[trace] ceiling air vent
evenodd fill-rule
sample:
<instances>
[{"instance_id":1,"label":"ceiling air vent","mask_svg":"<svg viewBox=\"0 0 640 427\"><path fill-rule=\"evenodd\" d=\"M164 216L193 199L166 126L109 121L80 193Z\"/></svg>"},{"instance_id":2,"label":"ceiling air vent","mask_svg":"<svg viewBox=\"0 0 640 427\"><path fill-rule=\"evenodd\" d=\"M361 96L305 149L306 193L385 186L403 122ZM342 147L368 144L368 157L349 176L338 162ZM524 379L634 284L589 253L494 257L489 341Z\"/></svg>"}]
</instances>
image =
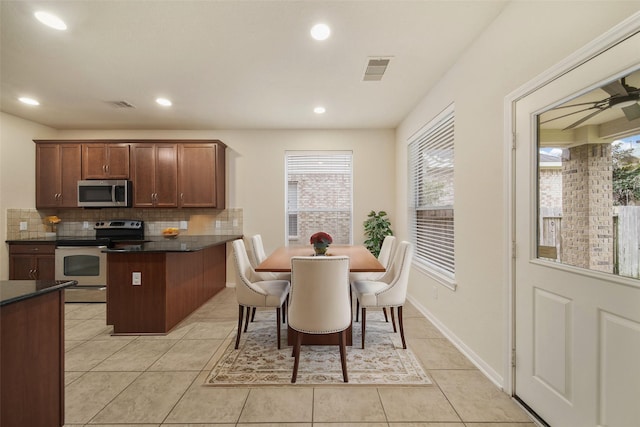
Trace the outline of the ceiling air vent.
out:
<instances>
[{"instance_id":1,"label":"ceiling air vent","mask_svg":"<svg viewBox=\"0 0 640 427\"><path fill-rule=\"evenodd\" d=\"M387 68L391 58L383 58L377 57L375 58L369 58L363 77L363 81L380 81L382 78Z\"/></svg>"},{"instance_id":2,"label":"ceiling air vent","mask_svg":"<svg viewBox=\"0 0 640 427\"><path fill-rule=\"evenodd\" d=\"M115 108L136 108L135 106L127 101L122 100L120 101L107 101L105 102Z\"/></svg>"}]
</instances>

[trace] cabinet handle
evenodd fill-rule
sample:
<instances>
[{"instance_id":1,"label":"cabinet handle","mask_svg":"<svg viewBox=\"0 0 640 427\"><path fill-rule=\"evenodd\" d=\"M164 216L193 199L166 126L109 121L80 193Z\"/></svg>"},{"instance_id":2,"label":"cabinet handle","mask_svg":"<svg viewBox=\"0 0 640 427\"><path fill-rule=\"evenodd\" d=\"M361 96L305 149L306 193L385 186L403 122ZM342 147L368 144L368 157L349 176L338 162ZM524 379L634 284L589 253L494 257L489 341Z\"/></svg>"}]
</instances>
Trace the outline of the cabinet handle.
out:
<instances>
[{"instance_id":1,"label":"cabinet handle","mask_svg":"<svg viewBox=\"0 0 640 427\"><path fill-rule=\"evenodd\" d=\"M107 165L104 167L106 168L106 172L109 173L110 171L110 167L111 166Z\"/></svg>"},{"instance_id":2,"label":"cabinet handle","mask_svg":"<svg viewBox=\"0 0 640 427\"><path fill-rule=\"evenodd\" d=\"M29 272L29 276L31 279L35 279L35 271L34 269L30 269Z\"/></svg>"},{"instance_id":3,"label":"cabinet handle","mask_svg":"<svg viewBox=\"0 0 640 427\"><path fill-rule=\"evenodd\" d=\"M37 248L33 248L33 251L37 251L36 252L40 249L36 247Z\"/></svg>"},{"instance_id":4,"label":"cabinet handle","mask_svg":"<svg viewBox=\"0 0 640 427\"><path fill-rule=\"evenodd\" d=\"M180 193L180 198L183 202L184 198L184 193Z\"/></svg>"}]
</instances>

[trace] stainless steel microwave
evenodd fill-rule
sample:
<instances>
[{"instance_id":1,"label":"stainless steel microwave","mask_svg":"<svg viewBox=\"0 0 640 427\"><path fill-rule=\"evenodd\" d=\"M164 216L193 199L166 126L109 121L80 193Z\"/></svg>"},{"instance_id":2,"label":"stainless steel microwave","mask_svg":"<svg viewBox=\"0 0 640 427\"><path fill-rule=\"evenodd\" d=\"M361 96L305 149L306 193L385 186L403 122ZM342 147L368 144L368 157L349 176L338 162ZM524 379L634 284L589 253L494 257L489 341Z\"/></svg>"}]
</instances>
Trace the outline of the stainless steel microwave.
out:
<instances>
[{"instance_id":1,"label":"stainless steel microwave","mask_svg":"<svg viewBox=\"0 0 640 427\"><path fill-rule=\"evenodd\" d=\"M127 180L82 180L78 182L78 206L92 208L117 207L131 207L132 188L131 181Z\"/></svg>"}]
</instances>

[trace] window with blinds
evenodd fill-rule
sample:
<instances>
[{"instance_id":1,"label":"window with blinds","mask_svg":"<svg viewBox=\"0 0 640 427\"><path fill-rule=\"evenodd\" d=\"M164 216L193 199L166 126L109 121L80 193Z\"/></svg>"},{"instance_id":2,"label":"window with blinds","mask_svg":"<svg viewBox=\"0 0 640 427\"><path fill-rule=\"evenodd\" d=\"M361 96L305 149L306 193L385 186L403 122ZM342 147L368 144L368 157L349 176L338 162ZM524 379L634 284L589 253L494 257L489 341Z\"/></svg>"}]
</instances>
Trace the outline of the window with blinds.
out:
<instances>
[{"instance_id":1,"label":"window with blinds","mask_svg":"<svg viewBox=\"0 0 640 427\"><path fill-rule=\"evenodd\" d=\"M285 153L286 173L286 217L287 243L291 245L308 245L310 236L316 232L323 231L331 235L335 244L352 244L352 153L343 151L328 151L306 152L292 151Z\"/></svg>"},{"instance_id":2,"label":"window with blinds","mask_svg":"<svg viewBox=\"0 0 640 427\"><path fill-rule=\"evenodd\" d=\"M452 105L410 140L408 148L410 233L416 248L415 258L416 262L441 276L453 280L455 275L454 216L454 110Z\"/></svg>"}]
</instances>

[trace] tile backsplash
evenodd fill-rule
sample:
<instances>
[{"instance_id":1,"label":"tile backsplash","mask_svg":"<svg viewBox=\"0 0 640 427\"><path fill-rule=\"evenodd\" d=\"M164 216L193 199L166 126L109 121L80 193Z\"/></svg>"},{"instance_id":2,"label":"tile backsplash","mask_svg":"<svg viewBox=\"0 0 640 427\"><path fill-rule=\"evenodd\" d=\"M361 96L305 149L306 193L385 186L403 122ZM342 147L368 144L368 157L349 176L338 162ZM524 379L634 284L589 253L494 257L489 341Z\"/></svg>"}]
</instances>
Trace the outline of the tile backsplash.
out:
<instances>
[{"instance_id":1,"label":"tile backsplash","mask_svg":"<svg viewBox=\"0 0 640 427\"><path fill-rule=\"evenodd\" d=\"M7 209L7 240L42 238L46 237L55 232L57 236L77 236L86 237L95 235L94 225L96 221L118 219L132 219L145 221L145 236L161 235L163 229L169 227L180 228L181 221L186 221L187 229L180 232L184 235L216 235L243 234L243 209L228 209L224 210L204 209L104 209L50 210L22 209ZM53 226L47 223L45 217L55 215L60 218L61 222ZM26 230L20 230L21 223L26 223Z\"/></svg>"}]
</instances>

